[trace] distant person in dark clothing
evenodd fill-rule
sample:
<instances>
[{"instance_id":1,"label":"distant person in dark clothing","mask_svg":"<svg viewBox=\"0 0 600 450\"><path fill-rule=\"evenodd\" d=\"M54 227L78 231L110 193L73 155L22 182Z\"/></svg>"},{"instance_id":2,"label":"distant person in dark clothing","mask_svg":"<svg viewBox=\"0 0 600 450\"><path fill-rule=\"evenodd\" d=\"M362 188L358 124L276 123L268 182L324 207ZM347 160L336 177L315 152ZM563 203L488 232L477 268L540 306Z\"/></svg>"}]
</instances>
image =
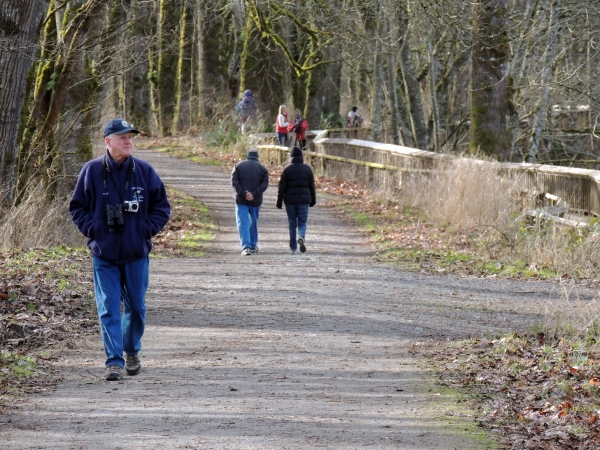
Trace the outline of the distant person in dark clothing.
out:
<instances>
[{"instance_id":1,"label":"distant person in dark clothing","mask_svg":"<svg viewBox=\"0 0 600 450\"><path fill-rule=\"evenodd\" d=\"M357 114L358 107L357 106L353 106L348 114L347 125L346 123L347 128L358 128L362 127L363 123L363 121L362 117Z\"/></svg>"},{"instance_id":2,"label":"distant person in dark clothing","mask_svg":"<svg viewBox=\"0 0 600 450\"><path fill-rule=\"evenodd\" d=\"M249 121L256 116L257 112L257 107L251 90L247 90L243 92L243 96L241 100L236 107L236 110L240 118L241 122L241 131L243 135L247 129L247 125Z\"/></svg>"},{"instance_id":3,"label":"distant person in dark clothing","mask_svg":"<svg viewBox=\"0 0 600 450\"><path fill-rule=\"evenodd\" d=\"M308 122L303 118L301 112L297 109L294 121L290 122L288 126L288 130L290 133L294 133L295 145L302 150L304 150L306 146L306 132L309 126Z\"/></svg>"},{"instance_id":4,"label":"distant person in dark clothing","mask_svg":"<svg viewBox=\"0 0 600 450\"><path fill-rule=\"evenodd\" d=\"M263 193L267 189L269 180L268 171L258 160L258 149L250 149L247 154L247 159L236 164L233 169L231 179L232 185L236 191L235 198L235 203L236 221L242 249L242 255L246 256L258 253L258 233L257 226L260 208L263 200Z\"/></svg>"},{"instance_id":5,"label":"distant person in dark clothing","mask_svg":"<svg viewBox=\"0 0 600 450\"><path fill-rule=\"evenodd\" d=\"M291 151L291 163L286 166L281 175L278 189L277 208L281 209L284 202L289 224L289 235L290 239L289 244L291 253L296 253L298 245L303 254L306 250L305 242L306 230L306 224L308 216L308 209L316 204L316 195L314 175L311 167L303 162L302 150L298 147L294 147Z\"/></svg>"}]
</instances>

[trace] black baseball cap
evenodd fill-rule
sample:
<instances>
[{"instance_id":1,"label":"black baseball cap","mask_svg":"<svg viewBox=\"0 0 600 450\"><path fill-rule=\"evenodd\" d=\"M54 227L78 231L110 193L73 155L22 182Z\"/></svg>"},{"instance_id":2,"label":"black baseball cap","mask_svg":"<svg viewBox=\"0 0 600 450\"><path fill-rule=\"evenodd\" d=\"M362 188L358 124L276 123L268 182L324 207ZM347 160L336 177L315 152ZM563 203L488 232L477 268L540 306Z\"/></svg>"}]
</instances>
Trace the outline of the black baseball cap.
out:
<instances>
[{"instance_id":1,"label":"black baseball cap","mask_svg":"<svg viewBox=\"0 0 600 450\"><path fill-rule=\"evenodd\" d=\"M121 118L116 118L111 120L105 125L104 129L103 136L106 137L112 134L119 135L128 132L139 134L140 132L139 130L135 129L131 123Z\"/></svg>"}]
</instances>

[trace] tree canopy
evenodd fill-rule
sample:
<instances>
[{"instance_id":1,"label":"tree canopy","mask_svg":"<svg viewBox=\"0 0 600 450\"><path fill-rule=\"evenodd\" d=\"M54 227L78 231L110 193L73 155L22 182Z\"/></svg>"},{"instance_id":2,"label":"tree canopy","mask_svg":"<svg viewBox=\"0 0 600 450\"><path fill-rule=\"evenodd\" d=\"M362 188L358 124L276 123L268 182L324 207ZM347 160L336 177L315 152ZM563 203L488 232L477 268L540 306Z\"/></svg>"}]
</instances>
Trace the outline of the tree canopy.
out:
<instances>
[{"instance_id":1,"label":"tree canopy","mask_svg":"<svg viewBox=\"0 0 600 450\"><path fill-rule=\"evenodd\" d=\"M373 131L373 139L436 151L482 153L506 161L525 161L598 167L597 131L600 89L596 81L599 69L600 11L591 0L481 0L475 3L462 0L366 0L301 0L294 2L266 0L4 0L0 6L0 180L16 203L31 184L42 182L49 197L68 195L81 162L91 157L91 145L106 118L123 116L152 136L200 132L220 124L235 122L232 112L244 89L253 90L265 131L271 130L280 104L302 111L312 129L343 127L346 114L354 105Z\"/></svg>"}]
</instances>

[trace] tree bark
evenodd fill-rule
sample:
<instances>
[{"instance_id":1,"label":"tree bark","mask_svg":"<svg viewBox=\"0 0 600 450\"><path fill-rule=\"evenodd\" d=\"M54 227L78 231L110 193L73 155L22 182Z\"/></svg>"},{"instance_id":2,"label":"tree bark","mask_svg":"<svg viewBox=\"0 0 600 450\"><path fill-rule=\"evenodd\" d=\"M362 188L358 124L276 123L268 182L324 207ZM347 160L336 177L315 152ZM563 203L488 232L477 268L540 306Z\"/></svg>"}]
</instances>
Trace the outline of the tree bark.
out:
<instances>
[{"instance_id":1,"label":"tree bark","mask_svg":"<svg viewBox=\"0 0 600 450\"><path fill-rule=\"evenodd\" d=\"M178 133L180 125L180 118L181 114L184 79L184 65L186 45L187 11L188 9L185 0L184 0L181 9L179 28L179 37L177 69L176 87L175 96L175 104L171 132L174 136Z\"/></svg>"},{"instance_id":2,"label":"tree bark","mask_svg":"<svg viewBox=\"0 0 600 450\"><path fill-rule=\"evenodd\" d=\"M403 37L400 41L401 45L400 52L400 66L403 78L403 82L409 110L413 139L416 145L420 149L426 149L428 141L427 130L423 109L420 87L415 74L410 53L408 20L404 17L400 17L399 21L400 27L400 32Z\"/></svg>"},{"instance_id":3,"label":"tree bark","mask_svg":"<svg viewBox=\"0 0 600 450\"><path fill-rule=\"evenodd\" d=\"M508 120L510 112L508 81L509 61L509 42L507 30L507 0L481 0L473 5L473 44L471 86L471 125L470 148L472 153L482 152L487 155L494 156L503 161L511 160L511 141L508 126Z\"/></svg>"},{"instance_id":4,"label":"tree bark","mask_svg":"<svg viewBox=\"0 0 600 450\"><path fill-rule=\"evenodd\" d=\"M539 145L544 127L546 123L546 117L548 112L550 89L550 81L554 66L556 43L558 32L558 14L559 2L557 0L553 2L547 1L544 8L548 11L548 25L546 35L549 37L544 56L544 66L540 83L542 88L542 92L534 114L534 124L528 150L524 158L526 162L535 163L538 157Z\"/></svg>"},{"instance_id":5,"label":"tree bark","mask_svg":"<svg viewBox=\"0 0 600 450\"><path fill-rule=\"evenodd\" d=\"M36 2L25 0L3 0L0 4L0 46L4 48L0 49L0 182L7 190L11 200L16 181L15 172L18 153L17 138L25 95L27 76L32 64L37 45L35 39L43 13L48 3L41 0Z\"/></svg>"},{"instance_id":6,"label":"tree bark","mask_svg":"<svg viewBox=\"0 0 600 450\"><path fill-rule=\"evenodd\" d=\"M383 20L380 12L378 19L378 31L375 44L375 55L374 68L375 72L374 77L373 92L372 122L373 130L373 140L378 143L381 139L382 119L382 115L384 104L384 95L383 91L384 87L383 64L383 59L382 32L381 34Z\"/></svg>"},{"instance_id":7,"label":"tree bark","mask_svg":"<svg viewBox=\"0 0 600 450\"><path fill-rule=\"evenodd\" d=\"M222 4L221 0L203 0L198 7L199 42L198 47L198 85L201 121L207 124L211 123L216 117L221 108L220 107L225 100L229 100L228 89L229 81L229 65L225 24L223 14L221 10Z\"/></svg>"},{"instance_id":8,"label":"tree bark","mask_svg":"<svg viewBox=\"0 0 600 450\"><path fill-rule=\"evenodd\" d=\"M440 110L436 87L437 71L436 62L432 45L430 41L428 41L428 51L430 67L429 74L430 74L429 83L432 102L433 131L434 151L440 151Z\"/></svg>"}]
</instances>

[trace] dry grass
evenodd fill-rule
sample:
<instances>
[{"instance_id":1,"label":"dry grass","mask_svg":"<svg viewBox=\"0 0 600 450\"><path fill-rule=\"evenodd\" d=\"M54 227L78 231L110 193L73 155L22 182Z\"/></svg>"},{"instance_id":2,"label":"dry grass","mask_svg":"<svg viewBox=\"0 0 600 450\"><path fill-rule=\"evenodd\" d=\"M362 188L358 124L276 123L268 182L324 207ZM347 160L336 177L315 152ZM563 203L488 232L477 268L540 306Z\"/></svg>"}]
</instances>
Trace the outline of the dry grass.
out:
<instances>
[{"instance_id":1,"label":"dry grass","mask_svg":"<svg viewBox=\"0 0 600 450\"><path fill-rule=\"evenodd\" d=\"M6 251L16 248L50 247L61 244L70 247L82 247L86 242L73 224L67 208L68 204L65 200L48 202L43 188L40 184L29 191L28 196L19 206L2 211L0 222L0 251Z\"/></svg>"},{"instance_id":2,"label":"dry grass","mask_svg":"<svg viewBox=\"0 0 600 450\"><path fill-rule=\"evenodd\" d=\"M565 288L561 301L552 305L546 309L543 322L542 327L548 338L558 339L563 338L569 341L580 341L587 346L591 344L594 348L599 335L600 315L600 298L597 298L592 301L584 301L576 295L569 289Z\"/></svg>"},{"instance_id":3,"label":"dry grass","mask_svg":"<svg viewBox=\"0 0 600 450\"><path fill-rule=\"evenodd\" d=\"M513 186L511 182L500 176L498 163L483 161L471 158L460 158L451 162L451 166L434 171L433 175L414 178L403 184L403 189L399 196L399 200L402 206L416 207L426 213L429 218L443 225L448 225L458 229L462 229L477 226L491 226L501 229L505 228L510 221L511 214L516 208L515 200L509 195Z\"/></svg>"}]
</instances>

